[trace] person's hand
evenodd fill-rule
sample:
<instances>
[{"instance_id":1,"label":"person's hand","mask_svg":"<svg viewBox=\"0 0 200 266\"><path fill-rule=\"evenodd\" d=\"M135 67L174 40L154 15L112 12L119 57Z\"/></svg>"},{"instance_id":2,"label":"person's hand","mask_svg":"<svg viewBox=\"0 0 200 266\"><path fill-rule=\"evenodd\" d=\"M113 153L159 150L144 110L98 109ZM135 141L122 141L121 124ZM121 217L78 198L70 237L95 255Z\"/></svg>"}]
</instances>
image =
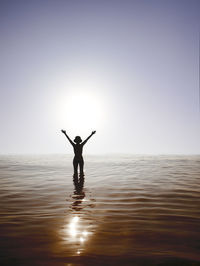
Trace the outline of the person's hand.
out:
<instances>
[{"instance_id":1,"label":"person's hand","mask_svg":"<svg viewBox=\"0 0 200 266\"><path fill-rule=\"evenodd\" d=\"M96 133L96 131L92 131L92 135Z\"/></svg>"},{"instance_id":2,"label":"person's hand","mask_svg":"<svg viewBox=\"0 0 200 266\"><path fill-rule=\"evenodd\" d=\"M62 129L61 132L65 134L66 134L66 131Z\"/></svg>"}]
</instances>

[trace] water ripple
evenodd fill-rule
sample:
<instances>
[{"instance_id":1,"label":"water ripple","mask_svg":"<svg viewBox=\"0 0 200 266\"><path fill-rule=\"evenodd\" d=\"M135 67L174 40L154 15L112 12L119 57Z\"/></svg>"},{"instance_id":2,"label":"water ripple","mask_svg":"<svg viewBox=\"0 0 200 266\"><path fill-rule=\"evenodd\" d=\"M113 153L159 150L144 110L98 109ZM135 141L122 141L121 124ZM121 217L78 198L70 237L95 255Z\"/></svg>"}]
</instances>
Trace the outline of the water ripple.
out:
<instances>
[{"instance_id":1,"label":"water ripple","mask_svg":"<svg viewBox=\"0 0 200 266\"><path fill-rule=\"evenodd\" d=\"M86 160L86 170L85 178L73 180L71 160L70 156L54 155L50 156L0 156L0 228L1 238L0 247L3 252L2 265L6 265L15 260L20 265L64 265L68 263L75 265L93 265L97 263L102 266L107 263L115 265L165 265L172 264L197 265L200 261L199 251L200 247L200 156L194 156L93 156L88 156Z\"/></svg>"}]
</instances>

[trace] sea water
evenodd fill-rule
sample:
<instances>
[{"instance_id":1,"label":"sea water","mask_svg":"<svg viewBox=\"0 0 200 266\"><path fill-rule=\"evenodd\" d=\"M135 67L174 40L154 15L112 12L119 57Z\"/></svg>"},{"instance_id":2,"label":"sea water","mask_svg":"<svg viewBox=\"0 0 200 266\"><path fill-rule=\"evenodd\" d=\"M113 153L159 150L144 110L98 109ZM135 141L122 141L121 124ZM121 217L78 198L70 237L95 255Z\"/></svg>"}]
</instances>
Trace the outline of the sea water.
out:
<instances>
[{"instance_id":1,"label":"sea water","mask_svg":"<svg viewBox=\"0 0 200 266\"><path fill-rule=\"evenodd\" d=\"M200 156L151 156L117 155L85 156L85 177L79 179L73 178L72 155L30 155L26 156L6 155L0 157L0 265L200 265Z\"/></svg>"}]
</instances>

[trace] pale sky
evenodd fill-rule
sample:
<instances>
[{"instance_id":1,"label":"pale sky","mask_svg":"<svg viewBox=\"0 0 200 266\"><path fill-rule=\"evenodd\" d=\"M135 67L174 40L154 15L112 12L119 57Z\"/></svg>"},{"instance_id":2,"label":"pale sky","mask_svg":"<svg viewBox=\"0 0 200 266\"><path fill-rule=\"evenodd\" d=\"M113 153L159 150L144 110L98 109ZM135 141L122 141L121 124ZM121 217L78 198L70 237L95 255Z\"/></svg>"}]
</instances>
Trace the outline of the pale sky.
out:
<instances>
[{"instance_id":1,"label":"pale sky","mask_svg":"<svg viewBox=\"0 0 200 266\"><path fill-rule=\"evenodd\" d=\"M85 147L85 154L111 153L156 154L200 154L199 69L199 41L200 1L195 0L77 0L0 0L0 122L1 128L0 153L72 153L72 149L60 131L64 128L72 139L79 134L84 140L95 128L97 132Z\"/></svg>"}]
</instances>

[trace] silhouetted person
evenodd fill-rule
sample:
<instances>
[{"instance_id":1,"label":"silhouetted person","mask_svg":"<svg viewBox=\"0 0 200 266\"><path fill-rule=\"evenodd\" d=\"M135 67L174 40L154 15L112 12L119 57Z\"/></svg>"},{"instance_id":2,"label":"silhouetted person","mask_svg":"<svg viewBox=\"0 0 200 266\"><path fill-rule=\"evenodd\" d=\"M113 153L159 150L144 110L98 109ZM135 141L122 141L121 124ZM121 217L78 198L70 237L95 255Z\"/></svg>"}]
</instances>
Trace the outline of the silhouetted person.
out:
<instances>
[{"instance_id":1,"label":"silhouetted person","mask_svg":"<svg viewBox=\"0 0 200 266\"><path fill-rule=\"evenodd\" d=\"M92 131L92 132L82 143L82 140L80 136L76 136L74 140L74 142L70 139L68 135L67 135L65 130L61 130L62 134L63 132L73 147L75 156L74 155L73 163L74 171L74 175L78 175L78 165L80 170L80 175L83 176L84 174L83 170L84 166L84 161L82 155L82 153L83 147L92 135L96 133L96 131Z\"/></svg>"}]
</instances>

